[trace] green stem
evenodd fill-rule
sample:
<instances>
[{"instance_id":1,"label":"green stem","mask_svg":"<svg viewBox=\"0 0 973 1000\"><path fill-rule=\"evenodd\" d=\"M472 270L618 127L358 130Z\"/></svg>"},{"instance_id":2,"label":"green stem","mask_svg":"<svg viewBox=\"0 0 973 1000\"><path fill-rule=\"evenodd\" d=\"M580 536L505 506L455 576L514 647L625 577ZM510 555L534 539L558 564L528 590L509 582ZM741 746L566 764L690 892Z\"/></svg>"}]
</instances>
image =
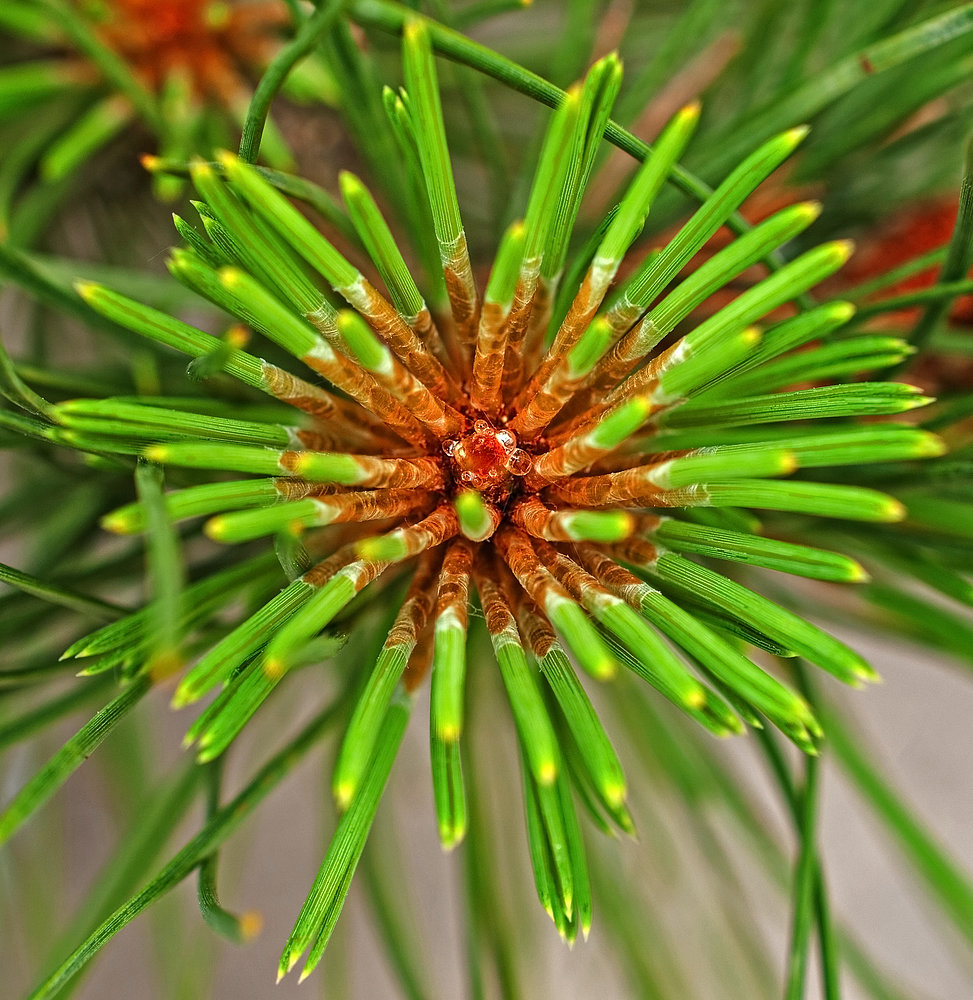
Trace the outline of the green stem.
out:
<instances>
[{"instance_id":1,"label":"green stem","mask_svg":"<svg viewBox=\"0 0 973 1000\"><path fill-rule=\"evenodd\" d=\"M374 844L376 833L372 832L373 841L363 853L360 868L372 915L389 963L407 1000L425 1000L430 994L423 980L427 964L423 961L419 943L414 933L416 922L415 914L406 907L402 887L397 885L395 873L401 870L400 858L388 858L394 845L389 838L385 843ZM386 859L383 865L378 858Z\"/></svg>"},{"instance_id":2,"label":"green stem","mask_svg":"<svg viewBox=\"0 0 973 1000\"><path fill-rule=\"evenodd\" d=\"M346 212L329 192L313 182L299 176L264 166L255 166L256 171L270 184L282 193L304 202L340 231L345 238L355 247L360 246L360 239ZM160 157L152 161L152 171L184 178L190 178L190 166L189 161ZM109 281L106 274L98 274L89 268L84 276L91 276L92 280L103 281L118 290L139 298L145 298L143 293L138 294L120 286L116 277ZM207 165L217 174L223 174L223 164L208 160Z\"/></svg>"},{"instance_id":3,"label":"green stem","mask_svg":"<svg viewBox=\"0 0 973 1000\"><path fill-rule=\"evenodd\" d=\"M118 337L123 335L120 328L91 309L68 287L57 284L30 255L7 243L0 245L0 278L18 286L32 297L69 315L77 318L90 327L104 330ZM126 335L124 343L129 342Z\"/></svg>"},{"instance_id":4,"label":"green stem","mask_svg":"<svg viewBox=\"0 0 973 1000\"><path fill-rule=\"evenodd\" d=\"M167 839L183 818L194 801L202 769L189 760L176 777L145 800L140 800L128 831L99 874L96 881L65 930L58 935L50 954L55 956L61 954L75 942L89 933L122 901L139 886L144 871L156 860ZM66 1000L84 982L84 976L80 975L58 993L58 1000Z\"/></svg>"},{"instance_id":5,"label":"green stem","mask_svg":"<svg viewBox=\"0 0 973 1000\"><path fill-rule=\"evenodd\" d=\"M315 744L329 725L338 719L345 700L339 698L312 719L299 735L266 763L244 790L217 812L169 863L135 896L106 919L64 962L50 977L30 994L29 1000L50 1000L78 972L88 963L109 940L149 906L185 878L234 831L259 802L292 770L294 766Z\"/></svg>"},{"instance_id":6,"label":"green stem","mask_svg":"<svg viewBox=\"0 0 973 1000\"><path fill-rule=\"evenodd\" d=\"M32 575L0 562L0 582L14 587L26 593L98 621L113 621L127 613L127 609Z\"/></svg>"},{"instance_id":7,"label":"green stem","mask_svg":"<svg viewBox=\"0 0 973 1000\"><path fill-rule=\"evenodd\" d=\"M969 141L967 147L956 222L939 279L940 287L961 281L967 274L973 254L973 140ZM921 348L948 312L956 292L936 300L930 304L917 324L910 338L914 346Z\"/></svg>"},{"instance_id":8,"label":"green stem","mask_svg":"<svg viewBox=\"0 0 973 1000\"><path fill-rule=\"evenodd\" d=\"M480 78L462 66L458 71L462 98L466 104L473 139L482 157L487 170L490 211L490 216L494 221L494 237L498 239L504 226L509 220L509 188L508 184L509 172L496 122L484 95ZM444 0L432 0L436 15L445 21L450 12Z\"/></svg>"},{"instance_id":9,"label":"green stem","mask_svg":"<svg viewBox=\"0 0 973 1000\"><path fill-rule=\"evenodd\" d=\"M355 23L399 35L407 18L425 20L434 48L447 58L473 68L517 91L551 108L559 108L566 96L565 91L529 70L434 20L425 18L401 4L388 0L350 0L348 14ZM641 163L651 152L651 147L613 120L609 120L603 134L607 140ZM679 190L702 203L713 193L706 183L677 164L670 173L670 179ZM727 220L728 227L737 234L747 232L751 227L737 212ZM776 253L767 262L775 270L782 265L782 259Z\"/></svg>"},{"instance_id":10,"label":"green stem","mask_svg":"<svg viewBox=\"0 0 973 1000\"><path fill-rule=\"evenodd\" d=\"M895 268L885 271L871 280L861 283L849 292L843 294L856 303L863 300L887 287L893 286L918 273L931 269L944 261L948 247L942 246L912 259Z\"/></svg>"},{"instance_id":11,"label":"green stem","mask_svg":"<svg viewBox=\"0 0 973 1000\"><path fill-rule=\"evenodd\" d=\"M54 422L54 406L28 386L19 375L12 360L0 341L0 393L13 403L21 408Z\"/></svg>"},{"instance_id":12,"label":"green stem","mask_svg":"<svg viewBox=\"0 0 973 1000\"><path fill-rule=\"evenodd\" d=\"M791 940L785 1000L802 1000L807 969L817 869L814 836L817 811L819 770L817 757L809 756L805 758L805 778L801 801L799 833L801 838L801 847L795 874Z\"/></svg>"},{"instance_id":13,"label":"green stem","mask_svg":"<svg viewBox=\"0 0 973 1000\"><path fill-rule=\"evenodd\" d=\"M322 36L330 27L344 6L344 0L336 0L331 3L323 3L301 26L293 40L276 55L259 81L250 104L244 124L239 151L240 158L249 163L254 163L257 158L264 129L272 101L295 65L310 52Z\"/></svg>"},{"instance_id":14,"label":"green stem","mask_svg":"<svg viewBox=\"0 0 973 1000\"><path fill-rule=\"evenodd\" d=\"M103 688L107 687L111 678L106 675L91 682L76 685L66 692L31 709L13 715L0 726L0 750L24 740L58 719L75 711L96 695L101 696Z\"/></svg>"},{"instance_id":15,"label":"green stem","mask_svg":"<svg viewBox=\"0 0 973 1000\"><path fill-rule=\"evenodd\" d=\"M822 989L824 1000L840 1000L841 995L840 976L841 959L843 952L839 951L838 937L831 914L830 902L819 861L817 866L815 892L815 906L818 934L819 956L821 968ZM845 942L850 939L846 935Z\"/></svg>"},{"instance_id":16,"label":"green stem","mask_svg":"<svg viewBox=\"0 0 973 1000\"><path fill-rule=\"evenodd\" d=\"M454 27L458 30L467 30L489 19L508 12L524 10L529 4L531 0L479 0L460 10L456 11L453 17Z\"/></svg>"},{"instance_id":17,"label":"green stem","mask_svg":"<svg viewBox=\"0 0 973 1000\"><path fill-rule=\"evenodd\" d=\"M235 944L244 944L248 938L245 924L235 915L221 906L217 889L219 857L219 852L215 850L201 862L198 870L197 899L201 914L209 927ZM223 758L219 758L204 766L206 773L206 819L210 822L218 812L222 780Z\"/></svg>"},{"instance_id":18,"label":"green stem","mask_svg":"<svg viewBox=\"0 0 973 1000\"><path fill-rule=\"evenodd\" d=\"M825 1000L841 1000L839 951L830 912L830 907L820 859L814 851L813 888L813 901L818 933L822 973L822 987ZM803 813L802 798L795 786L780 747L769 728L757 731L761 748L764 752L771 770L779 785L797 829L802 831ZM801 874L800 864L797 873Z\"/></svg>"},{"instance_id":19,"label":"green stem","mask_svg":"<svg viewBox=\"0 0 973 1000\"><path fill-rule=\"evenodd\" d=\"M956 297L973 293L973 280L942 281L931 287L888 298L875 303L862 306L854 316L856 323L869 319L874 316L928 303L930 303L919 324L924 324L925 317L935 311L937 325ZM924 334L922 341L924 344L928 335ZM915 334L909 339L915 344Z\"/></svg>"},{"instance_id":20,"label":"green stem","mask_svg":"<svg viewBox=\"0 0 973 1000\"><path fill-rule=\"evenodd\" d=\"M28 817L45 803L85 761L149 690L151 682L147 676L141 676L123 689L119 695L105 706L53 755L44 767L24 785L0 815L0 844L5 843L21 826Z\"/></svg>"}]
</instances>

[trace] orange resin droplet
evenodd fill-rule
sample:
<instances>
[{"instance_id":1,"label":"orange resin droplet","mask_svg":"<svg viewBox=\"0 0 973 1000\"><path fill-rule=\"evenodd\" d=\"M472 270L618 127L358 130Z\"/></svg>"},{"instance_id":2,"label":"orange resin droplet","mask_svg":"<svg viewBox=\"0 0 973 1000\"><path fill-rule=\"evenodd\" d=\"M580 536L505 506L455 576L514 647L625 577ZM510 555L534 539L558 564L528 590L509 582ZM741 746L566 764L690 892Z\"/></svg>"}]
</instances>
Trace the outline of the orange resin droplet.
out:
<instances>
[{"instance_id":1,"label":"orange resin droplet","mask_svg":"<svg viewBox=\"0 0 973 1000\"><path fill-rule=\"evenodd\" d=\"M472 431L460 438L444 442L443 449L450 461L454 482L462 488L471 488L489 494L492 499L502 499L510 494L513 476L523 476L530 470L531 462L530 456L517 446L516 436L510 430L495 427L487 421L480 419L475 422Z\"/></svg>"}]
</instances>

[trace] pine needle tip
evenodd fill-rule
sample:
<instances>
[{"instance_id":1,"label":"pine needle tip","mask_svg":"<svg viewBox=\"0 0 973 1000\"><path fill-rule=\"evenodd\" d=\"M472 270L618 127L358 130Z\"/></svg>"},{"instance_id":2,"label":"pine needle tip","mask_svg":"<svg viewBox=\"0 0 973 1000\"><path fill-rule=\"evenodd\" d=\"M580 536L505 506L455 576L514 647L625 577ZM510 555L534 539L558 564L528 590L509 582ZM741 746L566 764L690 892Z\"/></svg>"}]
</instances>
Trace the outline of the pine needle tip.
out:
<instances>
[{"instance_id":1,"label":"pine needle tip","mask_svg":"<svg viewBox=\"0 0 973 1000\"><path fill-rule=\"evenodd\" d=\"M364 183L353 172L346 170L341 170L338 176L339 184L342 194L346 199L350 196L356 196L365 191Z\"/></svg>"},{"instance_id":2,"label":"pine needle tip","mask_svg":"<svg viewBox=\"0 0 973 1000\"><path fill-rule=\"evenodd\" d=\"M255 910L247 910L240 917L240 931L244 941L249 942L256 938L262 931L264 922L262 912Z\"/></svg>"},{"instance_id":3,"label":"pine needle tip","mask_svg":"<svg viewBox=\"0 0 973 1000\"><path fill-rule=\"evenodd\" d=\"M695 99L682 107L677 114L679 118L684 122L692 122L699 118L701 112L702 104L699 99Z\"/></svg>"},{"instance_id":4,"label":"pine needle tip","mask_svg":"<svg viewBox=\"0 0 973 1000\"><path fill-rule=\"evenodd\" d=\"M705 707L707 701L705 689L697 686L685 694L682 700L685 706L689 708L698 710Z\"/></svg>"},{"instance_id":5,"label":"pine needle tip","mask_svg":"<svg viewBox=\"0 0 973 1000\"><path fill-rule=\"evenodd\" d=\"M207 177L212 176L213 172L212 165L207 161L197 156L191 159L189 163L189 169L192 177Z\"/></svg>"},{"instance_id":6,"label":"pine needle tip","mask_svg":"<svg viewBox=\"0 0 973 1000\"><path fill-rule=\"evenodd\" d=\"M856 245L854 241L849 239L844 239L835 241L831 244L836 257L841 264L849 259L854 252Z\"/></svg>"},{"instance_id":7,"label":"pine needle tip","mask_svg":"<svg viewBox=\"0 0 973 1000\"><path fill-rule=\"evenodd\" d=\"M180 710L195 700L195 695L181 684L176 689L170 701L170 707L174 710Z\"/></svg>"},{"instance_id":8,"label":"pine needle tip","mask_svg":"<svg viewBox=\"0 0 973 1000\"><path fill-rule=\"evenodd\" d=\"M856 306L850 302L840 301L831 303L828 307L835 321L841 324L846 323L852 319L856 312Z\"/></svg>"},{"instance_id":9,"label":"pine needle tip","mask_svg":"<svg viewBox=\"0 0 973 1000\"><path fill-rule=\"evenodd\" d=\"M614 658L607 656L593 662L590 668L591 675L600 681L606 682L614 680L617 675L618 669L618 665Z\"/></svg>"},{"instance_id":10,"label":"pine needle tip","mask_svg":"<svg viewBox=\"0 0 973 1000\"><path fill-rule=\"evenodd\" d=\"M89 302L96 297L99 292L102 288L98 283L86 280L76 280L73 285L77 293L84 301Z\"/></svg>"},{"instance_id":11,"label":"pine needle tip","mask_svg":"<svg viewBox=\"0 0 973 1000\"><path fill-rule=\"evenodd\" d=\"M103 516L99 522L102 529L115 534L132 534L138 531L136 520L130 516L117 512L113 512Z\"/></svg>"},{"instance_id":12,"label":"pine needle tip","mask_svg":"<svg viewBox=\"0 0 973 1000\"><path fill-rule=\"evenodd\" d=\"M799 203L794 207L799 210L802 215L810 221L813 221L819 217L823 209L823 202L816 200L809 200L804 202Z\"/></svg>"},{"instance_id":13,"label":"pine needle tip","mask_svg":"<svg viewBox=\"0 0 973 1000\"><path fill-rule=\"evenodd\" d=\"M935 434L929 433L925 433L918 439L914 453L914 457L938 457L946 453L948 447L944 439Z\"/></svg>"},{"instance_id":14,"label":"pine needle tip","mask_svg":"<svg viewBox=\"0 0 973 1000\"><path fill-rule=\"evenodd\" d=\"M355 791L355 787L350 781L343 781L336 784L333 790L334 799L338 807L342 812L346 811L351 803Z\"/></svg>"},{"instance_id":15,"label":"pine needle tip","mask_svg":"<svg viewBox=\"0 0 973 1000\"><path fill-rule=\"evenodd\" d=\"M604 787L603 792L607 801L616 809L623 808L627 794L627 789L625 783L613 782L609 782Z\"/></svg>"},{"instance_id":16,"label":"pine needle tip","mask_svg":"<svg viewBox=\"0 0 973 1000\"><path fill-rule=\"evenodd\" d=\"M804 140L811 130L810 124L803 124L794 127L784 132L783 135L792 148L795 148Z\"/></svg>"},{"instance_id":17,"label":"pine needle tip","mask_svg":"<svg viewBox=\"0 0 973 1000\"><path fill-rule=\"evenodd\" d=\"M223 516L217 516L208 520L203 527L204 534L211 539L215 541L223 541L226 529L226 518Z\"/></svg>"},{"instance_id":18,"label":"pine needle tip","mask_svg":"<svg viewBox=\"0 0 973 1000\"><path fill-rule=\"evenodd\" d=\"M893 498L889 497L883 507L882 512L884 516L883 519L889 522L896 522L904 520L907 515L907 510L904 504Z\"/></svg>"}]
</instances>

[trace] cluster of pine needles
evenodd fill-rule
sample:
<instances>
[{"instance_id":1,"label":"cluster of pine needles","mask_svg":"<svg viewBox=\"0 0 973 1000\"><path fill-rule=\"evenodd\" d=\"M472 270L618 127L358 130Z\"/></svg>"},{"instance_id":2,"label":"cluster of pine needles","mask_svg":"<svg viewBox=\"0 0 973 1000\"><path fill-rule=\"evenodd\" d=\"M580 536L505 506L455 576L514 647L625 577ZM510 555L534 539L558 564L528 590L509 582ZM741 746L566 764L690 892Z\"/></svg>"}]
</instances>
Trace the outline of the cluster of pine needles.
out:
<instances>
[{"instance_id":1,"label":"cluster of pine needles","mask_svg":"<svg viewBox=\"0 0 973 1000\"><path fill-rule=\"evenodd\" d=\"M856 588L865 616L969 659L971 627L961 616L898 585L902 572L956 602L973 603L966 576L973 532L968 503L969 396L933 406L935 388L898 377L919 349L958 348L944 327L952 298L968 290L973 201L966 186L950 245L856 287L840 273L854 248L848 240L807 241L823 206L794 192L750 223L738 214L772 175L778 179L809 134L796 115L816 112L807 89L766 113L740 141L718 141L709 185L684 169L703 130L695 100L670 113L650 148L612 121L623 80L617 54L599 59L564 92L441 23L380 0L350 4L358 25L400 33L404 86L375 92L357 113L375 159L391 155L400 174L374 194L355 173L340 173L341 204L311 182L255 163L271 97L327 31L331 54L355 47L337 3L308 12L288 45L250 40L245 26L287 13L258 4L204 12L230 52L270 66L252 98L242 76L198 49L206 73L197 78L244 126L239 155L199 143L199 124L159 131L159 153L142 158L159 194L176 198L189 180L196 198L173 218L181 244L167 260L182 309L158 308L106 281L77 280L27 247L29 198L1 200L12 237L0 256L0 271L44 303L140 340L162 357L189 356L189 370L155 391L101 392L3 357L4 436L77 457L106 482L135 482L136 499L94 512L109 533L144 536L150 593L133 611L86 588L124 569L130 556L93 553L73 579L3 568L4 582L105 624L71 641L56 664L46 650L1 677L15 691L70 664L85 681L0 727L1 742L14 742L116 682L122 689L2 806L0 842L9 840L152 689L170 688L175 709L206 703L185 732L196 762L172 794L188 804L200 771L209 783L207 818L199 833L143 889L104 918L30 996L53 998L122 927L197 868L206 922L237 942L250 938L256 922L223 909L216 896L216 850L256 804L337 721L344 726L330 779L338 824L279 960L281 978L303 959L302 979L320 963L336 926L413 710L428 685L431 786L441 846L469 850L471 879L482 881L482 826L468 764L471 703L485 670L497 672L513 723L490 722L519 758L525 834L537 897L565 942L588 936L595 914L586 829L636 834L622 758L589 692L614 685L645 722L696 748L698 731L721 737L756 731L799 830L786 997L802 997L815 926L827 998L839 996L838 931L830 919L814 832L819 752L831 745L879 813L903 811L838 718L821 702L812 666L855 688L878 677L864 657L818 624L807 586L768 592L764 570ZM525 164L529 181L513 190L490 269L475 264L454 176L434 52L438 50L554 106ZM91 31L73 9L66 30L103 72L77 71L73 56L0 70L0 98L31 89L59 97L116 85L39 159L43 184L66 177L143 109L146 123L187 104L187 76L143 62L161 41L111 49L128 60L124 75L104 53L114 36ZM323 665L325 708L230 801L220 804L220 762L291 674ZM967 6L902 30L857 57L864 78L970 34L973 13ZM960 925L973 911L970 884L924 833L899 823L900 836L944 910ZM606 137L641 161L603 212L585 222L585 195L601 167ZM896 283L941 262L937 284L896 296ZM389 930L389 949L415 996L408 955ZM698 204L673 225L672 189L693 195ZM775 729L805 755L799 785ZM877 975L851 941L842 946L864 981ZM24 0L7 18L29 36L34 8ZM215 319L219 336L177 317L194 311ZM496 943L496 914L486 902L479 933ZM271 165L289 165L280 135L271 132ZM336 231L326 236L298 203L317 208ZM647 242L642 229L660 214L666 236Z\"/></svg>"}]
</instances>

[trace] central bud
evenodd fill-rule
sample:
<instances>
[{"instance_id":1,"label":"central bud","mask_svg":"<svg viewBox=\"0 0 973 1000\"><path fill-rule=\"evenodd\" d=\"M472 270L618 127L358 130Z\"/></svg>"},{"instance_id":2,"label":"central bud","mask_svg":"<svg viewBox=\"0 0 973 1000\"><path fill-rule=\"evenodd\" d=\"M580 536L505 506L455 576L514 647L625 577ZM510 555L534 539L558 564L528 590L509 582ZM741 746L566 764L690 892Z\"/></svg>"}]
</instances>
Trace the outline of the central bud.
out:
<instances>
[{"instance_id":1,"label":"central bud","mask_svg":"<svg viewBox=\"0 0 973 1000\"><path fill-rule=\"evenodd\" d=\"M447 440L443 444L443 450L450 460L454 481L458 486L483 492L493 499L499 499L510 492L512 478L526 475L531 470L532 460L529 454L517 446L516 436L507 428L497 428L484 419L477 419L474 424L472 430L460 438Z\"/></svg>"}]
</instances>

